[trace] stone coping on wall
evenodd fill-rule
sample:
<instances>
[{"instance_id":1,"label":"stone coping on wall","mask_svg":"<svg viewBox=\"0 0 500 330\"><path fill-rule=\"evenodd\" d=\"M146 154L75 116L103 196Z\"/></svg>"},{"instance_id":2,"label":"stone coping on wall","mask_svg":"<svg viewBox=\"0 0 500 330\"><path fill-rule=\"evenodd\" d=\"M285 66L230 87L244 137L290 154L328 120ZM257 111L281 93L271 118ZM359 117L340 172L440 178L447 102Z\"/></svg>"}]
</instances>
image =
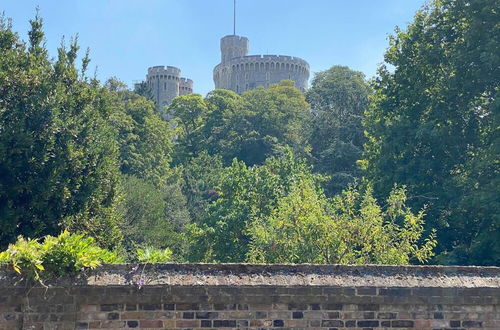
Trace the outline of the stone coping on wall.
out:
<instances>
[{"instance_id":1,"label":"stone coping on wall","mask_svg":"<svg viewBox=\"0 0 500 330\"><path fill-rule=\"evenodd\" d=\"M297 287L305 286L354 287L392 287L463 288L493 288L500 289L500 267L450 266L397 266L365 265L361 266L351 265L312 265L308 264L292 265L234 264L169 263L171 264L133 264L103 265L94 270L86 270L76 277L57 280L45 283L52 286L123 286L135 285L140 278L144 286L206 286L237 287L268 286ZM4 266L0 270L0 287L12 287L25 285L13 271Z\"/></svg>"}]
</instances>

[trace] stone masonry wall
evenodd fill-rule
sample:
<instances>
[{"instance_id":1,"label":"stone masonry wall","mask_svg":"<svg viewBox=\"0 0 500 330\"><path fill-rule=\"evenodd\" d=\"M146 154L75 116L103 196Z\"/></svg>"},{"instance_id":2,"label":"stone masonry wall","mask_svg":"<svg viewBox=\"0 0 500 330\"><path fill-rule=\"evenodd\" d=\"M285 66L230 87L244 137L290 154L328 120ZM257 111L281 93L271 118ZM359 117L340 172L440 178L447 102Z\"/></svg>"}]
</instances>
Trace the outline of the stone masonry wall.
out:
<instances>
[{"instance_id":1,"label":"stone masonry wall","mask_svg":"<svg viewBox=\"0 0 500 330\"><path fill-rule=\"evenodd\" d=\"M10 270L0 270L0 329L96 329L100 328L173 329L243 328L260 329L500 329L500 267L447 267L347 266L218 264L161 264L157 265L107 265L74 279L62 279L34 287L20 280Z\"/></svg>"}]
</instances>

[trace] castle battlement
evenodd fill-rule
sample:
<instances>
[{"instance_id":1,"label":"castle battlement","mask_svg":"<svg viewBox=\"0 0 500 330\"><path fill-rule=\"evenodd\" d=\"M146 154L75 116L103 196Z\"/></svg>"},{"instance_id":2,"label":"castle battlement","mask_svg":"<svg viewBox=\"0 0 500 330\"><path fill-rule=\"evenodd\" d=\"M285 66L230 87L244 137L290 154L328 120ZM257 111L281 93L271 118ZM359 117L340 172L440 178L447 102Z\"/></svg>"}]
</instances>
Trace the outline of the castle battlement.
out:
<instances>
[{"instance_id":1,"label":"castle battlement","mask_svg":"<svg viewBox=\"0 0 500 330\"><path fill-rule=\"evenodd\" d=\"M215 88L229 89L239 93L261 86L267 87L271 84L288 79L294 81L297 88L303 91L307 90L308 81L310 73L310 68L308 62L298 57L283 55L247 55L248 51L248 38L234 35L221 38L221 63L216 66L213 71L213 76L215 84Z\"/></svg>"},{"instance_id":2,"label":"castle battlement","mask_svg":"<svg viewBox=\"0 0 500 330\"><path fill-rule=\"evenodd\" d=\"M155 101L160 109L170 104L174 98L180 95L185 95L193 92L193 80L180 76L182 71L178 68L173 66L155 66L148 68L146 79L146 83L153 95Z\"/></svg>"},{"instance_id":3,"label":"castle battlement","mask_svg":"<svg viewBox=\"0 0 500 330\"><path fill-rule=\"evenodd\" d=\"M186 85L193 85L193 80L192 80L188 78L181 77L180 79L180 83Z\"/></svg>"},{"instance_id":4,"label":"castle battlement","mask_svg":"<svg viewBox=\"0 0 500 330\"><path fill-rule=\"evenodd\" d=\"M181 71L179 68L172 66L154 66L149 68L148 69L148 77L149 75L160 74L169 74L175 76L180 76Z\"/></svg>"}]
</instances>

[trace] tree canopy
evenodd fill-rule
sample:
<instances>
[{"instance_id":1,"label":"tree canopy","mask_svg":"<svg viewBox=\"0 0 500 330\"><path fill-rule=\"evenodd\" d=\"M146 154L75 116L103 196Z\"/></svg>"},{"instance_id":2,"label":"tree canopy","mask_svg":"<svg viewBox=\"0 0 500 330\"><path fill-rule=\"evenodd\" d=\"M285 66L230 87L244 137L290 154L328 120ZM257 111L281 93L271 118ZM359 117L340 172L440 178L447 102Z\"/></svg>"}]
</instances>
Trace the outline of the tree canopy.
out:
<instances>
[{"instance_id":1,"label":"tree canopy","mask_svg":"<svg viewBox=\"0 0 500 330\"><path fill-rule=\"evenodd\" d=\"M329 195L337 194L351 184L360 179L362 174L356 162L362 158L363 146L365 142L364 131L362 124L363 116L368 107L371 88L365 80L364 74L350 69L344 66L334 66L329 69L315 74L311 87L307 94L307 100L311 106L312 115L310 143L312 147L312 153L313 163L316 170L331 177L326 187Z\"/></svg>"},{"instance_id":2,"label":"tree canopy","mask_svg":"<svg viewBox=\"0 0 500 330\"><path fill-rule=\"evenodd\" d=\"M374 83L375 95L364 122L368 135L363 166L376 191L382 195L387 193L394 183L405 184L410 192L411 202L414 207L428 206L429 226L438 228L439 260L452 263L499 264L499 240L490 238L500 236L499 168L498 158L499 100L500 52L498 14L498 2L489 0L469 1L442 0L434 2L429 6L417 12L413 22L404 30L398 29L390 39L390 46Z\"/></svg>"},{"instance_id":3,"label":"tree canopy","mask_svg":"<svg viewBox=\"0 0 500 330\"><path fill-rule=\"evenodd\" d=\"M83 58L80 72L75 68L78 46L75 38L68 47L62 46L58 48L58 58L54 61L50 60L44 44L44 34L42 28L42 19L37 16L32 20L28 43L23 43L13 31L10 23L4 18L0 19L0 130L0 224L0 245L4 246L20 235L36 237L60 232L62 228L86 232L94 236L101 245L114 248L119 242L121 234L117 228L114 207L119 179L115 133L108 121L112 113L107 90L99 86L98 82L84 75L89 62L89 56Z\"/></svg>"}]
</instances>

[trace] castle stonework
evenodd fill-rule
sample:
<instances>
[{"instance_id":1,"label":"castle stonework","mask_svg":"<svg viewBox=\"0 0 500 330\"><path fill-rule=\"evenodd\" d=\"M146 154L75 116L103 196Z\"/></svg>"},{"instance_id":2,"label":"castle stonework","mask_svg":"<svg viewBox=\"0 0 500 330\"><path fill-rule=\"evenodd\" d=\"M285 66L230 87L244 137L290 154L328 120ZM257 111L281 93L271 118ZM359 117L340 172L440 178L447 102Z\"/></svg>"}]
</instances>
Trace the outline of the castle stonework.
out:
<instances>
[{"instance_id":1,"label":"castle stonework","mask_svg":"<svg viewBox=\"0 0 500 330\"><path fill-rule=\"evenodd\" d=\"M193 82L191 79L180 77L181 71L179 68L171 66L155 66L148 68L146 79L146 84L150 89L159 108L162 108L170 104L176 96L190 94L193 92Z\"/></svg>"},{"instance_id":2,"label":"castle stonework","mask_svg":"<svg viewBox=\"0 0 500 330\"><path fill-rule=\"evenodd\" d=\"M300 58L296 57L280 55L248 55L249 43L248 38L235 35L229 35L222 38L220 43L221 51L221 63L216 66L213 71L213 77L216 89L228 89L240 94L245 91L253 89L258 86L269 87L270 84L278 83L282 80L294 80L296 88L302 91L307 91L310 70L308 62Z\"/></svg>"}]
</instances>

